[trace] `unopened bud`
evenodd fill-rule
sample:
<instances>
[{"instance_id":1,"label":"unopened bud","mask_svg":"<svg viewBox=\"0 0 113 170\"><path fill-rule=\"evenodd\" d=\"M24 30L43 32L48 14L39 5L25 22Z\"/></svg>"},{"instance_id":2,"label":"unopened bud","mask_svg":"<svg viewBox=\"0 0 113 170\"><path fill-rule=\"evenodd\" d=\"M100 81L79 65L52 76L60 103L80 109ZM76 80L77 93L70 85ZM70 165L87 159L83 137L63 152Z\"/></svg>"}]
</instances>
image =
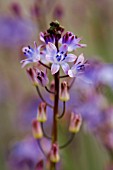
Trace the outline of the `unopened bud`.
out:
<instances>
[{"instance_id":1,"label":"unopened bud","mask_svg":"<svg viewBox=\"0 0 113 170\"><path fill-rule=\"evenodd\" d=\"M71 115L70 123L69 127L69 131L73 133L77 133L80 129L82 123L82 119L80 114L76 114L72 112Z\"/></svg>"},{"instance_id":2,"label":"unopened bud","mask_svg":"<svg viewBox=\"0 0 113 170\"><path fill-rule=\"evenodd\" d=\"M50 158L51 162L57 163L58 161L59 163L60 158L58 145L56 144L52 144L52 147L50 153Z\"/></svg>"},{"instance_id":3,"label":"unopened bud","mask_svg":"<svg viewBox=\"0 0 113 170\"><path fill-rule=\"evenodd\" d=\"M49 81L47 76L46 71L44 72L41 70L35 68L36 75L37 81L41 86L46 86L47 85Z\"/></svg>"},{"instance_id":4,"label":"unopened bud","mask_svg":"<svg viewBox=\"0 0 113 170\"><path fill-rule=\"evenodd\" d=\"M33 135L35 139L39 139L43 137L43 134L40 122L38 122L35 118L32 123L32 129Z\"/></svg>"},{"instance_id":5,"label":"unopened bud","mask_svg":"<svg viewBox=\"0 0 113 170\"><path fill-rule=\"evenodd\" d=\"M35 170L43 170L44 166L44 161L42 160L40 160L37 164L35 168Z\"/></svg>"},{"instance_id":6,"label":"unopened bud","mask_svg":"<svg viewBox=\"0 0 113 170\"><path fill-rule=\"evenodd\" d=\"M46 111L46 104L47 103L41 102L38 108L37 115L37 120L40 122L45 122L47 120Z\"/></svg>"},{"instance_id":7,"label":"unopened bud","mask_svg":"<svg viewBox=\"0 0 113 170\"><path fill-rule=\"evenodd\" d=\"M70 96L68 90L68 86L66 81L63 81L61 84L60 93L59 97L61 101L65 101L65 102L69 100L70 98Z\"/></svg>"}]
</instances>

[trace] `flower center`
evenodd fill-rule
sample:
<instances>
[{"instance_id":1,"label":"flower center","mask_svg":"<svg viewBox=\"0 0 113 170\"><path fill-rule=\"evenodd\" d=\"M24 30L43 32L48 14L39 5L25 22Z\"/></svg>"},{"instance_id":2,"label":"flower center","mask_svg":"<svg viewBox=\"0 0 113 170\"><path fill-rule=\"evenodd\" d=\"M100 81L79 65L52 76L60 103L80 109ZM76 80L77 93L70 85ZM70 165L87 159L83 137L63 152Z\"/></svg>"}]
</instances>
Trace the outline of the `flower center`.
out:
<instances>
[{"instance_id":1,"label":"flower center","mask_svg":"<svg viewBox=\"0 0 113 170\"><path fill-rule=\"evenodd\" d=\"M59 62L64 61L67 55L65 54L63 53L65 52L58 52L56 56L57 61Z\"/></svg>"},{"instance_id":2,"label":"flower center","mask_svg":"<svg viewBox=\"0 0 113 170\"><path fill-rule=\"evenodd\" d=\"M78 71L83 71L85 68L84 64L80 65L78 65L77 68Z\"/></svg>"}]
</instances>

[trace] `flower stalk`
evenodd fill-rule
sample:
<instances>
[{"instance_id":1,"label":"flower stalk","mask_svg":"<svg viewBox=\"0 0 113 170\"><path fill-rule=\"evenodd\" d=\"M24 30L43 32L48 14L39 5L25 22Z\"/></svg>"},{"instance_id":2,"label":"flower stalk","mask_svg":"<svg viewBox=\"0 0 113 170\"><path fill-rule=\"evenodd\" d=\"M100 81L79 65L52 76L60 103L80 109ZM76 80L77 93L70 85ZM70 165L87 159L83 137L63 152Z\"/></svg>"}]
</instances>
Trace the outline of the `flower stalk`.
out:
<instances>
[{"instance_id":1,"label":"flower stalk","mask_svg":"<svg viewBox=\"0 0 113 170\"><path fill-rule=\"evenodd\" d=\"M52 144L54 144L58 142L58 126L57 121L58 111L59 97L59 72L58 72L54 75L55 87L55 91L57 92L54 96L54 105L53 116L53 120L52 135ZM56 163L51 161L50 170L55 170L56 168Z\"/></svg>"},{"instance_id":2,"label":"flower stalk","mask_svg":"<svg viewBox=\"0 0 113 170\"><path fill-rule=\"evenodd\" d=\"M81 48L86 46L85 44L81 44L78 42L82 39L76 37L73 33L67 32L63 35L64 28L60 25L58 21L50 22L50 28L46 31L40 33L40 40L44 43L38 47L35 41L34 48L28 46L21 49L27 58L21 61L23 67L24 67L31 63L36 65L32 67L27 69L27 73L34 86L35 86L39 96L42 101L38 108L37 114L37 118L33 121L32 126L33 133L34 137L37 141L40 148L42 152L49 161L49 170L56 170L57 163L60 161L60 149L62 149L69 145L73 141L75 134L79 131L81 124L81 119L80 115L72 113L70 122L69 129L71 135L69 139L66 140L63 145L59 145L58 136L58 121L63 117L66 112L66 101L70 100L70 96L69 91L74 83L76 77L83 73L85 68L85 62L83 54L77 56L71 52L78 48ZM44 129L44 123L47 123L48 116L46 115L47 109L46 111L46 106L52 108L53 115L52 119L51 136L47 135L46 129ZM50 99L54 101L54 104L52 105L44 98L41 92L39 87L40 85L49 93ZM46 155L44 149L41 144L43 137L47 138L51 146L49 151ZM60 79L65 78L65 79L70 77L73 80L69 86L66 80L60 83ZM59 114L59 100L63 101L63 110L60 116ZM50 72L53 78L55 79L51 81L50 87L49 88L49 74ZM64 73L62 76L60 73L60 67ZM48 68L50 71L46 72ZM39 65L41 65L41 71Z\"/></svg>"}]
</instances>

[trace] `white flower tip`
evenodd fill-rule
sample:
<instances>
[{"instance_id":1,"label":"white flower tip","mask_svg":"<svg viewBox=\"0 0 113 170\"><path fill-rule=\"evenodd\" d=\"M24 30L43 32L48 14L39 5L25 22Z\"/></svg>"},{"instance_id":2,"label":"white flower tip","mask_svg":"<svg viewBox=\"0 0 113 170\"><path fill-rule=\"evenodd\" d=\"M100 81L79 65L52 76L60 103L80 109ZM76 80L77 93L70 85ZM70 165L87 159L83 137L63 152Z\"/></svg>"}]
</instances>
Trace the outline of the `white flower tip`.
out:
<instances>
[{"instance_id":1,"label":"white flower tip","mask_svg":"<svg viewBox=\"0 0 113 170\"><path fill-rule=\"evenodd\" d=\"M44 33L42 32L40 32L39 37L40 35L40 40L43 42L45 42L44 37Z\"/></svg>"},{"instance_id":2,"label":"white flower tip","mask_svg":"<svg viewBox=\"0 0 113 170\"><path fill-rule=\"evenodd\" d=\"M81 44L82 47L87 47L87 44Z\"/></svg>"},{"instance_id":3,"label":"white flower tip","mask_svg":"<svg viewBox=\"0 0 113 170\"><path fill-rule=\"evenodd\" d=\"M37 49L37 45L36 41L34 41L34 45L35 49Z\"/></svg>"},{"instance_id":4,"label":"white flower tip","mask_svg":"<svg viewBox=\"0 0 113 170\"><path fill-rule=\"evenodd\" d=\"M80 62L82 65L84 62L84 56L82 52L78 57L76 65L77 64Z\"/></svg>"},{"instance_id":5,"label":"white flower tip","mask_svg":"<svg viewBox=\"0 0 113 170\"><path fill-rule=\"evenodd\" d=\"M67 71L69 72L68 73L69 77L73 78L74 76L74 75L71 69Z\"/></svg>"},{"instance_id":6,"label":"white flower tip","mask_svg":"<svg viewBox=\"0 0 113 170\"><path fill-rule=\"evenodd\" d=\"M23 53L26 52L27 49L28 51L28 47L23 47L22 50Z\"/></svg>"}]
</instances>

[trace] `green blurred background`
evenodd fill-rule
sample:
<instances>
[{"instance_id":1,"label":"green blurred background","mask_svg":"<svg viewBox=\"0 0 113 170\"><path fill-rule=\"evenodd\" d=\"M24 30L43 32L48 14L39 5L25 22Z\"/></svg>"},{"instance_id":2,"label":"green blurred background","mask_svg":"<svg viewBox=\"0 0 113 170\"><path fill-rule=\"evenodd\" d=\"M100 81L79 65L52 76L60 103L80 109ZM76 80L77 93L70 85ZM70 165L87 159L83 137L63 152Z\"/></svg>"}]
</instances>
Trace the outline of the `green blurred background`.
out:
<instances>
[{"instance_id":1,"label":"green blurred background","mask_svg":"<svg viewBox=\"0 0 113 170\"><path fill-rule=\"evenodd\" d=\"M28 44L33 45L33 40L38 41L38 35L40 31L44 31L48 28L49 24L52 20L59 20L64 27L66 31L72 31L78 36L83 38L82 42L87 44L87 48L78 50L77 54L83 52L86 58L90 58L94 57L100 60L112 63L113 61L112 54L113 56L113 0L78 0L38 0L41 2L30 0L4 0L0 0L0 17L7 16L14 17L18 17L12 9L11 4L16 2L20 5L21 9L21 16L25 20L29 20L34 26L33 30L30 34L27 40L23 43L9 47L5 47L1 42L0 47L0 111L0 170L8 170L8 167L6 163L7 157L7 152L10 145L14 141L23 139L26 134L32 134L30 129L24 131L16 123L22 120L17 118L23 107L27 107L27 101L30 101L30 99L37 96L34 89L28 79L24 70L21 68L20 61L23 57L21 51L21 47ZM63 160L63 165L65 170L104 170L105 165L109 159L109 157L106 151L103 147L100 142L96 140L94 136L87 132L83 132L81 131L76 137L71 145L65 149L65 151L61 153L61 157L64 161ZM37 18L30 14L30 10L34 2L39 3L39 7L42 11ZM60 9L60 15L59 13L58 9ZM9 38L9 45L11 42Z\"/></svg>"}]
</instances>

